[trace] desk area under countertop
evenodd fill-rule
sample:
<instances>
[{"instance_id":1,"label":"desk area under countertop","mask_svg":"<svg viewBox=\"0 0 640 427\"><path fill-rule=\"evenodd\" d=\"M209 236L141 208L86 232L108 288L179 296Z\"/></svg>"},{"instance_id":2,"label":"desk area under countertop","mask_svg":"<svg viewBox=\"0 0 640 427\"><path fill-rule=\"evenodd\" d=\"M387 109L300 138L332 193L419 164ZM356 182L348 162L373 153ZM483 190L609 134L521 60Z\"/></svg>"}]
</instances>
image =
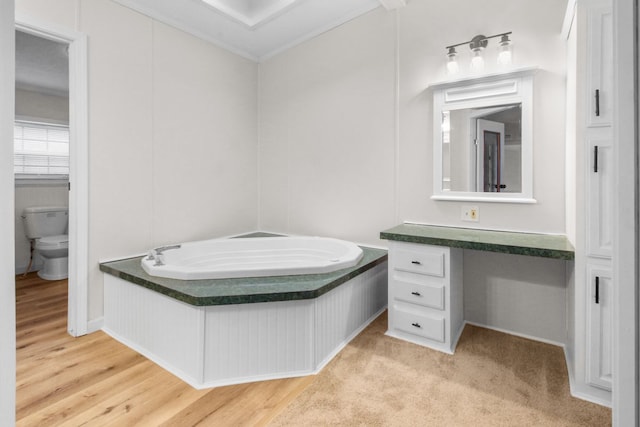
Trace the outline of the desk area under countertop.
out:
<instances>
[{"instance_id":1,"label":"desk area under countertop","mask_svg":"<svg viewBox=\"0 0 640 427\"><path fill-rule=\"evenodd\" d=\"M389 317L388 335L448 353L453 353L464 324L469 323L557 345L563 345L566 340L565 332L568 319L566 287L572 275L575 250L565 235L499 231L405 223L379 233L381 238L389 241L388 299Z\"/></svg>"}]
</instances>

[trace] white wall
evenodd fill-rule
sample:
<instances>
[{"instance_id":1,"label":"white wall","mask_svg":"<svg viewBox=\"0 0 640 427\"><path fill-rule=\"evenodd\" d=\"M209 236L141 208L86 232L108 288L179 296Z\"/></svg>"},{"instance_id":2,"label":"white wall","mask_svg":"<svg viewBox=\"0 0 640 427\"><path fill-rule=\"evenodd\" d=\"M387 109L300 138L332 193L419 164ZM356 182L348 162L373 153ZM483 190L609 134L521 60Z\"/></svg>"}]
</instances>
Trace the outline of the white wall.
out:
<instances>
[{"instance_id":1,"label":"white wall","mask_svg":"<svg viewBox=\"0 0 640 427\"><path fill-rule=\"evenodd\" d=\"M101 260L117 258L143 252L157 244L205 238L254 230L257 226L256 125L257 65L108 0L81 2L74 0L47 1L41 0L16 0L16 11L42 21L81 32L88 35L89 75L89 320L100 318L103 310L103 287L98 265Z\"/></svg>"},{"instance_id":2,"label":"white wall","mask_svg":"<svg viewBox=\"0 0 640 427\"><path fill-rule=\"evenodd\" d=\"M565 86L566 40L560 39L565 3L551 0L541 2L488 0L479 7L469 7L469 0L453 0L445 2L413 1L392 13L380 8L260 64L260 224L262 229L292 233L334 236L368 244L387 245L379 239L379 232L400 222L409 221L454 226L550 233L565 233ZM461 222L461 202L432 201L432 110L433 98L428 85L445 80L445 46L467 40L478 34L490 35L513 30L515 66L520 67L540 67L534 81L534 194L537 204L472 203L480 208L479 223ZM484 297L466 313L479 323L563 344L566 333L566 295L564 262L526 257L536 268L520 268L518 282L513 282L515 263L512 257L465 250L465 288L469 301ZM537 306L550 306L549 325L537 329L529 327L540 315L526 304L533 299ZM487 50L487 72L496 71L488 61L496 56L495 39ZM492 313L495 304L511 304L500 311Z\"/></svg>"},{"instance_id":3,"label":"white wall","mask_svg":"<svg viewBox=\"0 0 640 427\"><path fill-rule=\"evenodd\" d=\"M13 194L14 189L13 164L13 148L14 90L15 72L14 5L12 1L1 1L0 6L0 57L4 58L0 65L0 102L0 197L2 201L0 212L0 282L0 350L0 425L12 427L15 423L15 389L16 385L15 332L15 323L14 248L14 223Z\"/></svg>"},{"instance_id":4,"label":"white wall","mask_svg":"<svg viewBox=\"0 0 640 427\"><path fill-rule=\"evenodd\" d=\"M507 230L555 233L565 233L564 201L564 136L565 46L559 35L564 14L564 2L545 0L540 2L489 0L476 7L470 7L467 0L452 0L444 2L425 1L409 2L407 6L399 10L400 40L400 152L398 196L399 219L434 224ZM477 34L489 35L513 30L514 52L514 65L519 67L534 66L541 68L534 79L533 178L534 197L538 203L533 205L490 203L478 203L480 214L478 223L461 222L461 202L431 201L432 187L432 94L427 88L430 84L445 80L445 46L468 40ZM487 72L495 71L495 40L491 40L487 51ZM469 59L468 50L463 46L459 48L461 69Z\"/></svg>"},{"instance_id":5,"label":"white wall","mask_svg":"<svg viewBox=\"0 0 640 427\"><path fill-rule=\"evenodd\" d=\"M566 306L565 261L518 255L507 255L487 252L464 250L464 310L465 320L472 323L537 338L555 344L565 344L567 333L565 325L567 324Z\"/></svg>"},{"instance_id":6,"label":"white wall","mask_svg":"<svg viewBox=\"0 0 640 427\"><path fill-rule=\"evenodd\" d=\"M410 2L395 14L379 9L268 60L260 66L260 143L261 227L270 230L297 233L330 234L361 242L384 244L377 239L379 231L401 221L496 229L553 233L565 233L564 138L565 43L559 36L565 6L554 0L533 3L522 0L508 2L492 0L477 8L468 8L468 1L455 0L444 2ZM461 222L461 202L432 201L432 96L427 86L445 79L445 45L469 39L478 33L492 34L513 30L516 66L540 66L535 81L534 104L534 196L538 202L532 205L480 203L480 221L476 223ZM399 103L394 102L396 86L399 90Z\"/></svg>"},{"instance_id":7,"label":"white wall","mask_svg":"<svg viewBox=\"0 0 640 427\"><path fill-rule=\"evenodd\" d=\"M379 244L378 232L396 223L394 211L395 101L395 50L396 26L392 15L380 8L260 64L260 229L288 233L332 236L370 244Z\"/></svg>"}]
</instances>

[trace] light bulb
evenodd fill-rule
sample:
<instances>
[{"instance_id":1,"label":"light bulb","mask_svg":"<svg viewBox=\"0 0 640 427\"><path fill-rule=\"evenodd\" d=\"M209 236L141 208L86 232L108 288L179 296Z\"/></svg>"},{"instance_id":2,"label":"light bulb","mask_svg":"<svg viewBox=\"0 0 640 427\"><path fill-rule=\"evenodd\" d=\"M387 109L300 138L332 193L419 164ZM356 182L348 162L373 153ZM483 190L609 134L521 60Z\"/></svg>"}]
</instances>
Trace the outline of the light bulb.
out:
<instances>
[{"instance_id":1,"label":"light bulb","mask_svg":"<svg viewBox=\"0 0 640 427\"><path fill-rule=\"evenodd\" d=\"M447 71L449 75L457 74L459 70L459 66L456 57L456 53L455 48L451 47L450 46L447 56Z\"/></svg>"},{"instance_id":2,"label":"light bulb","mask_svg":"<svg viewBox=\"0 0 640 427\"><path fill-rule=\"evenodd\" d=\"M506 66L511 65L512 61L511 43L507 35L502 35L501 40L499 43L497 61L498 65L502 66Z\"/></svg>"},{"instance_id":3,"label":"light bulb","mask_svg":"<svg viewBox=\"0 0 640 427\"><path fill-rule=\"evenodd\" d=\"M458 63L454 57L453 59L449 59L447 63L447 71L449 75L457 74L459 71L459 67Z\"/></svg>"},{"instance_id":4,"label":"light bulb","mask_svg":"<svg viewBox=\"0 0 640 427\"><path fill-rule=\"evenodd\" d=\"M471 70L475 72L480 72L484 70L484 59L482 55L482 50L480 49L474 49L473 52L473 56L471 60Z\"/></svg>"}]
</instances>

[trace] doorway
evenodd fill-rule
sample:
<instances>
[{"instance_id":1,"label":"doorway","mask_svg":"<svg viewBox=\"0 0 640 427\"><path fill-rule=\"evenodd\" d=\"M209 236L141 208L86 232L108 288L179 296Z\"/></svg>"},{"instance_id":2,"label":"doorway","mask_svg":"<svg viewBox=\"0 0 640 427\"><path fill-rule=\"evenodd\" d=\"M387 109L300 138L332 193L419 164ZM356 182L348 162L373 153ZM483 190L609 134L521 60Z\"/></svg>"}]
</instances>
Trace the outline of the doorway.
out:
<instances>
[{"instance_id":1,"label":"doorway","mask_svg":"<svg viewBox=\"0 0 640 427\"><path fill-rule=\"evenodd\" d=\"M21 31L15 31L16 68L15 79L14 160L16 221L15 228L15 263L16 273L38 271L38 275L50 280L65 278L68 270L67 261L59 256L66 245L62 236L67 233L67 215L60 209L68 207L69 143L69 75L68 44L51 40ZM50 252L58 252L57 257L50 260L44 269L44 260L35 247L36 243L25 222L24 210L56 206L57 212L52 211L47 217L59 219L57 228L43 235L57 236ZM45 214L29 214L31 218Z\"/></svg>"},{"instance_id":2,"label":"doorway","mask_svg":"<svg viewBox=\"0 0 640 427\"><path fill-rule=\"evenodd\" d=\"M34 22L24 17L17 17L15 28L21 33L65 45L68 58L68 125L69 133L68 180L67 187L69 212L68 227L69 246L68 285L68 312L67 331L74 336L79 336L100 328L90 326L88 320L88 130L87 48L86 35L40 22Z\"/></svg>"}]
</instances>

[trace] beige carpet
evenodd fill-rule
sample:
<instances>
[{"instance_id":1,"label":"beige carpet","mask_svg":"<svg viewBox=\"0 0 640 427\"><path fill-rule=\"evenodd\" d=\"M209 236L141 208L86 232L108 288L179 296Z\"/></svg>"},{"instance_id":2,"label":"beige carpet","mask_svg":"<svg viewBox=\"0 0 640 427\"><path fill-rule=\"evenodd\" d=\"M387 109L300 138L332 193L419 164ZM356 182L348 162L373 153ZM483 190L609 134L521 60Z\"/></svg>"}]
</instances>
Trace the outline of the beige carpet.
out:
<instances>
[{"instance_id":1,"label":"beige carpet","mask_svg":"<svg viewBox=\"0 0 640 427\"><path fill-rule=\"evenodd\" d=\"M384 313L357 337L316 377L314 382L269 425L279 426L357 425L364 426L604 426L612 424L610 409L570 397L563 351L557 347L473 326L466 326L454 356L448 355L386 336L387 317Z\"/></svg>"}]
</instances>

